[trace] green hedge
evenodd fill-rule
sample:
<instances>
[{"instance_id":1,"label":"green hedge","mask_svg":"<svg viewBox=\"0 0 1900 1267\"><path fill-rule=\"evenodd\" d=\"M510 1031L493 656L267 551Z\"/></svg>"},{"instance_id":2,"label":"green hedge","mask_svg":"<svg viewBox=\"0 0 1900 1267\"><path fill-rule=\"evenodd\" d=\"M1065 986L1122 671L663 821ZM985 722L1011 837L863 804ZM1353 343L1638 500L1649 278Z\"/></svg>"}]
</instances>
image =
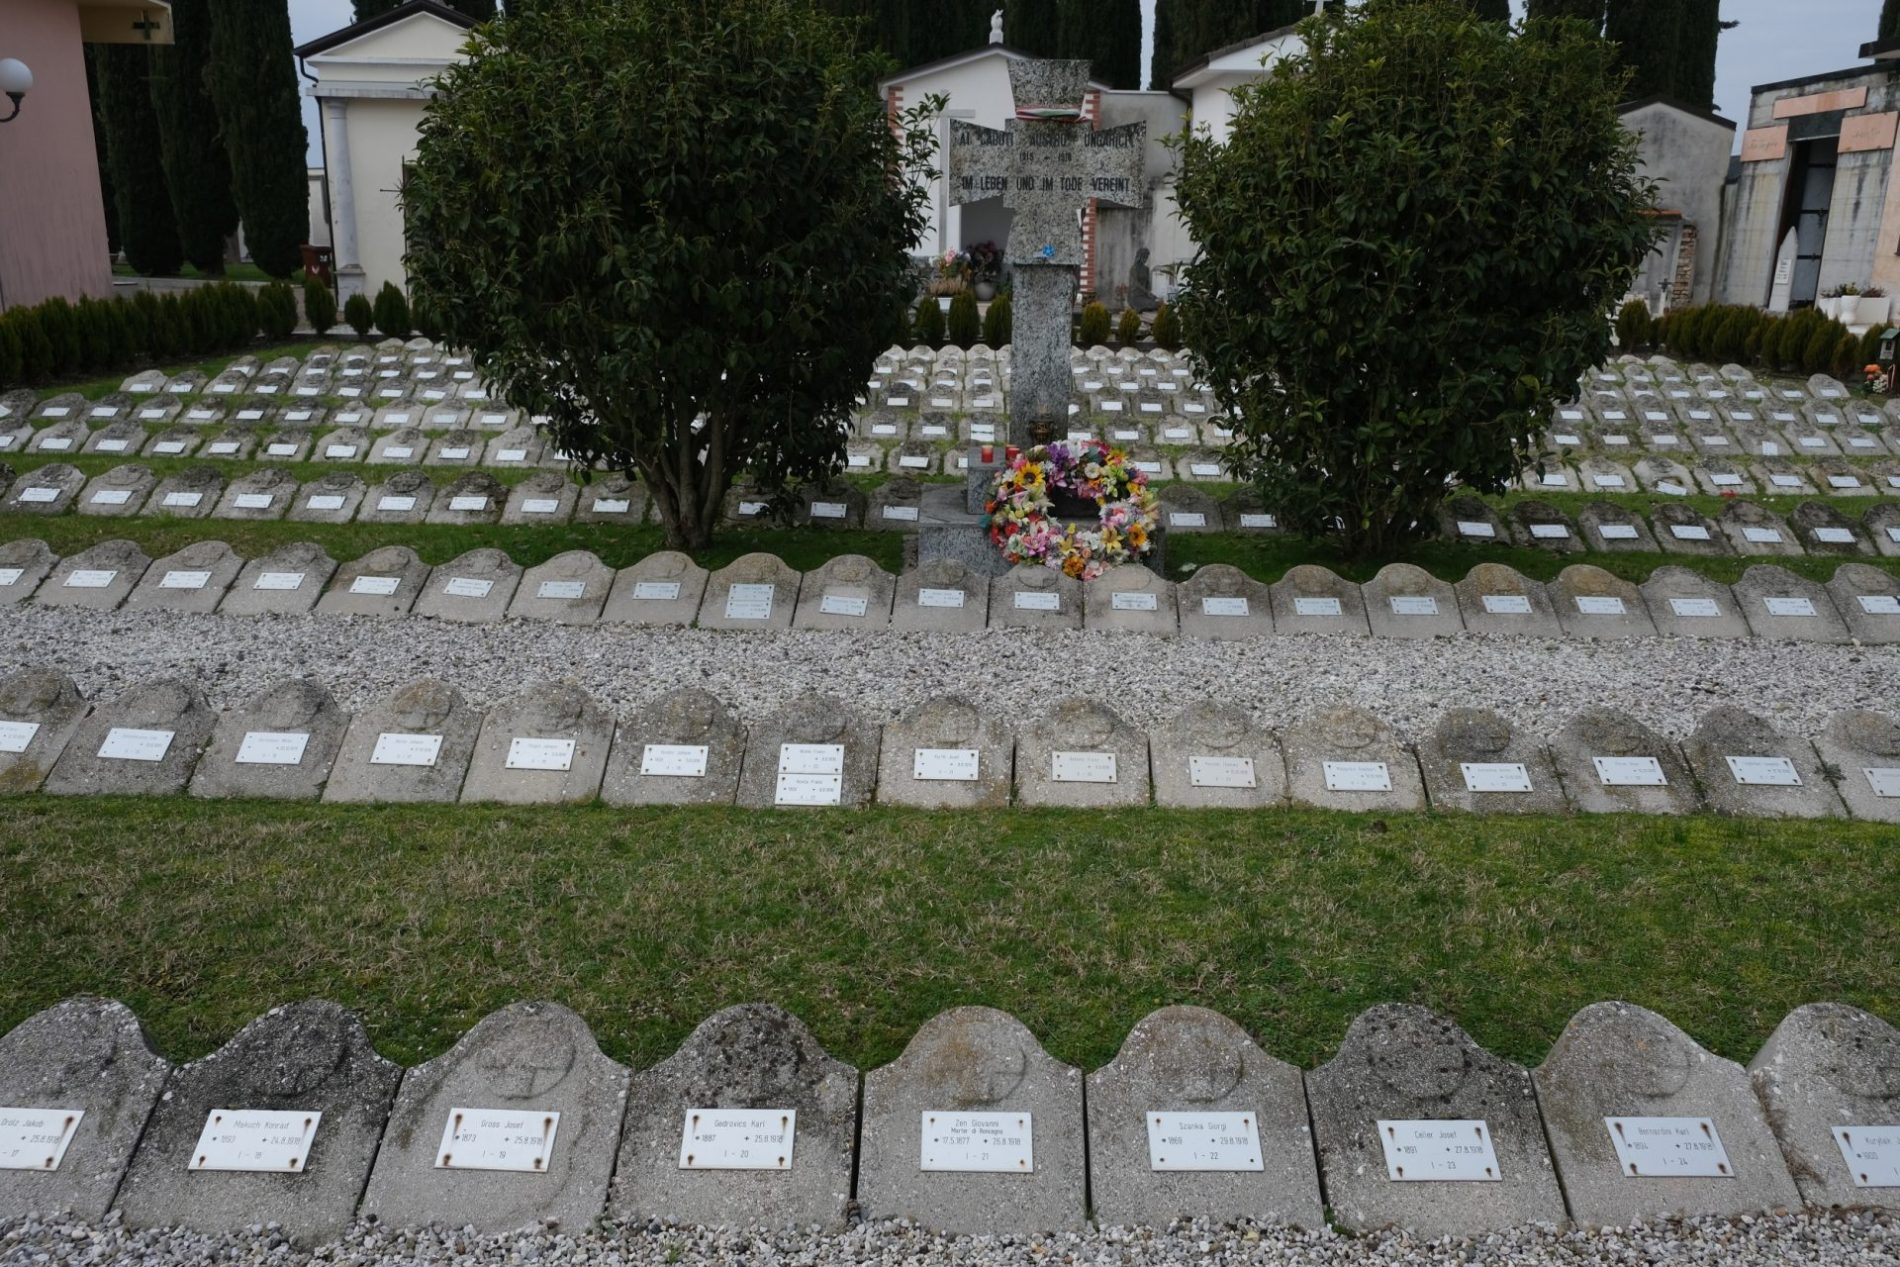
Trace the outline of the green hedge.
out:
<instances>
[{"instance_id":1,"label":"green hedge","mask_svg":"<svg viewBox=\"0 0 1900 1267\"><path fill-rule=\"evenodd\" d=\"M1678 310L1656 322L1651 337L1677 357L1716 363L1752 364L1773 371L1808 375L1823 373L1846 379L1861 369L1860 343L1844 325L1811 307L1787 316L1774 316L1746 305L1702 305Z\"/></svg>"},{"instance_id":2,"label":"green hedge","mask_svg":"<svg viewBox=\"0 0 1900 1267\"><path fill-rule=\"evenodd\" d=\"M271 295L267 309L250 288L229 282L177 292L157 293L141 291L131 298L81 299L75 303L60 297L0 313L0 391L88 375L134 370L138 365L184 356L201 356L245 350L265 331L275 338L285 337L283 300L290 294ZM294 326L295 306L292 298L288 310Z\"/></svg>"}]
</instances>

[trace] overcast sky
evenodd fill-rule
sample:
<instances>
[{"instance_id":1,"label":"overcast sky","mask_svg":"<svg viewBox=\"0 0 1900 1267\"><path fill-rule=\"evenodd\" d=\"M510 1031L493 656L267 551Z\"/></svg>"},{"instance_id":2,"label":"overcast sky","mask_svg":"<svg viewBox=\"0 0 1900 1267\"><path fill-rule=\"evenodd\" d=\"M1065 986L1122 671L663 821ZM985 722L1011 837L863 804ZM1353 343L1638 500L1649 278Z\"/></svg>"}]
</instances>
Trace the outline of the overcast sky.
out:
<instances>
[{"instance_id":1,"label":"overcast sky","mask_svg":"<svg viewBox=\"0 0 1900 1267\"><path fill-rule=\"evenodd\" d=\"M1744 127L1751 86L1857 65L1859 44L1874 38L1881 0L1722 0L1723 18L1740 22L1740 26L1722 35L1718 65L1717 108L1721 114ZM289 0L295 42L312 40L349 23L352 11L350 0ZM314 166L320 164L314 105L305 99L305 122L310 134L309 162ZM987 29L969 33L972 47L987 39ZM1154 0L1144 0L1144 10L1151 15ZM1521 13L1524 0L1513 0Z\"/></svg>"}]
</instances>

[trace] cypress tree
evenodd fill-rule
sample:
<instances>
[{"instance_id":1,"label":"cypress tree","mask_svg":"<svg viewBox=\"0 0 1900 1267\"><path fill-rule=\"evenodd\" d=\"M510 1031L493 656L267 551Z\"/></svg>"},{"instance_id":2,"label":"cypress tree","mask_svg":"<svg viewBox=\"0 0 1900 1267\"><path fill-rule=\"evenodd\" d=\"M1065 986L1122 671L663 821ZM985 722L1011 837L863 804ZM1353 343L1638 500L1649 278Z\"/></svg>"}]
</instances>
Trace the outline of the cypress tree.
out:
<instances>
[{"instance_id":1,"label":"cypress tree","mask_svg":"<svg viewBox=\"0 0 1900 1267\"><path fill-rule=\"evenodd\" d=\"M1686 0L1679 37L1679 52L1675 95L1686 104L1706 108L1714 105L1718 44L1723 25L1720 15L1721 0Z\"/></svg>"},{"instance_id":2,"label":"cypress tree","mask_svg":"<svg viewBox=\"0 0 1900 1267\"><path fill-rule=\"evenodd\" d=\"M1175 8L1182 0L1156 0L1154 31L1150 70L1150 86L1157 90L1165 90L1171 86L1171 78L1176 66L1173 62L1173 23Z\"/></svg>"},{"instance_id":3,"label":"cypress tree","mask_svg":"<svg viewBox=\"0 0 1900 1267\"><path fill-rule=\"evenodd\" d=\"M105 45L99 59L101 104L103 108L108 157L126 258L135 270L144 275L175 274L184 260L160 156L158 123L151 107L151 46Z\"/></svg>"},{"instance_id":4,"label":"cypress tree","mask_svg":"<svg viewBox=\"0 0 1900 1267\"><path fill-rule=\"evenodd\" d=\"M238 211L232 197L230 161L220 138L217 115L208 84L210 53L209 0L173 0L174 45L154 47L151 80L152 105L158 124L161 158L185 258L207 275L222 275L226 240L238 227Z\"/></svg>"},{"instance_id":5,"label":"cypress tree","mask_svg":"<svg viewBox=\"0 0 1900 1267\"><path fill-rule=\"evenodd\" d=\"M88 44L82 47L87 75L97 170L101 189L107 233L108 254L116 258L122 246L115 192L111 179L104 123L104 112L100 95L100 55L103 45Z\"/></svg>"},{"instance_id":6,"label":"cypress tree","mask_svg":"<svg viewBox=\"0 0 1900 1267\"><path fill-rule=\"evenodd\" d=\"M496 0L443 0L452 8L478 21L492 20L497 14ZM354 0L354 16L358 22L398 8L406 0Z\"/></svg>"},{"instance_id":7,"label":"cypress tree","mask_svg":"<svg viewBox=\"0 0 1900 1267\"><path fill-rule=\"evenodd\" d=\"M1157 71L1152 85L1158 89L1171 86L1173 72L1218 49L1288 26L1314 13L1313 0L1162 0L1171 10L1165 47L1158 23L1155 56Z\"/></svg>"},{"instance_id":8,"label":"cypress tree","mask_svg":"<svg viewBox=\"0 0 1900 1267\"><path fill-rule=\"evenodd\" d=\"M1061 56L1091 60L1095 78L1117 89L1131 89L1140 87L1142 27L1140 0L1062 0L1060 32Z\"/></svg>"},{"instance_id":9,"label":"cypress tree","mask_svg":"<svg viewBox=\"0 0 1900 1267\"><path fill-rule=\"evenodd\" d=\"M1609 0L1606 22L1606 35L1621 47L1621 60L1633 72L1625 99L1645 98L1653 95L1680 96L1680 49L1686 0Z\"/></svg>"},{"instance_id":10,"label":"cypress tree","mask_svg":"<svg viewBox=\"0 0 1900 1267\"><path fill-rule=\"evenodd\" d=\"M301 266L301 246L309 237L307 177L305 167L307 140L301 117L287 0L222 0L211 7L212 90L231 167L235 199L253 261L270 277L286 278Z\"/></svg>"},{"instance_id":11,"label":"cypress tree","mask_svg":"<svg viewBox=\"0 0 1900 1267\"><path fill-rule=\"evenodd\" d=\"M1060 12L1056 0L1014 0L1005 6L1005 40L1010 46L1039 56L1054 57L1060 52Z\"/></svg>"},{"instance_id":12,"label":"cypress tree","mask_svg":"<svg viewBox=\"0 0 1900 1267\"><path fill-rule=\"evenodd\" d=\"M1545 18L1569 18L1585 21L1600 33L1604 22L1606 10L1606 0L1529 0L1527 16L1532 19Z\"/></svg>"},{"instance_id":13,"label":"cypress tree","mask_svg":"<svg viewBox=\"0 0 1900 1267\"><path fill-rule=\"evenodd\" d=\"M1885 40L1900 36L1900 0L1884 0L1877 33L1878 39Z\"/></svg>"}]
</instances>

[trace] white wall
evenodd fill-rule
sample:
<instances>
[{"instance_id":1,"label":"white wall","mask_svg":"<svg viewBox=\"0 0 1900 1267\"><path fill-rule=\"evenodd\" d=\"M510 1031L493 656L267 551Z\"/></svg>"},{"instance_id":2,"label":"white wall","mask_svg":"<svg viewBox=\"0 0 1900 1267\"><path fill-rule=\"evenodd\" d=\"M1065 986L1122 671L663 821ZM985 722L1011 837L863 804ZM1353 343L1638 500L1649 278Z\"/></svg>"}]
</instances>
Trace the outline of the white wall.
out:
<instances>
[{"instance_id":1,"label":"white wall","mask_svg":"<svg viewBox=\"0 0 1900 1267\"><path fill-rule=\"evenodd\" d=\"M406 274L401 262L405 252L404 222L397 200L405 161L415 156L425 104L422 100L390 100L362 98L347 101L347 125L357 230L357 247L366 292L373 296L386 280L406 289Z\"/></svg>"}]
</instances>

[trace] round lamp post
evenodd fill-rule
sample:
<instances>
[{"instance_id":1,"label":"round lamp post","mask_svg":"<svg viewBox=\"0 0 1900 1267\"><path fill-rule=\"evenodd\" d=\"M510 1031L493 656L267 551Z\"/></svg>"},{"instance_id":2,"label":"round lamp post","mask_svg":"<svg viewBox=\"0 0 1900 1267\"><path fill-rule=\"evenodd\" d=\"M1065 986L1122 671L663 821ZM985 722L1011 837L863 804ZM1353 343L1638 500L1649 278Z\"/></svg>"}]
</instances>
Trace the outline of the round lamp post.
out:
<instances>
[{"instance_id":1,"label":"round lamp post","mask_svg":"<svg viewBox=\"0 0 1900 1267\"><path fill-rule=\"evenodd\" d=\"M0 58L0 92L10 99L13 107L11 113L0 119L0 123L10 122L19 114L24 98L33 86L33 76L29 68L21 61L11 58Z\"/></svg>"}]
</instances>

